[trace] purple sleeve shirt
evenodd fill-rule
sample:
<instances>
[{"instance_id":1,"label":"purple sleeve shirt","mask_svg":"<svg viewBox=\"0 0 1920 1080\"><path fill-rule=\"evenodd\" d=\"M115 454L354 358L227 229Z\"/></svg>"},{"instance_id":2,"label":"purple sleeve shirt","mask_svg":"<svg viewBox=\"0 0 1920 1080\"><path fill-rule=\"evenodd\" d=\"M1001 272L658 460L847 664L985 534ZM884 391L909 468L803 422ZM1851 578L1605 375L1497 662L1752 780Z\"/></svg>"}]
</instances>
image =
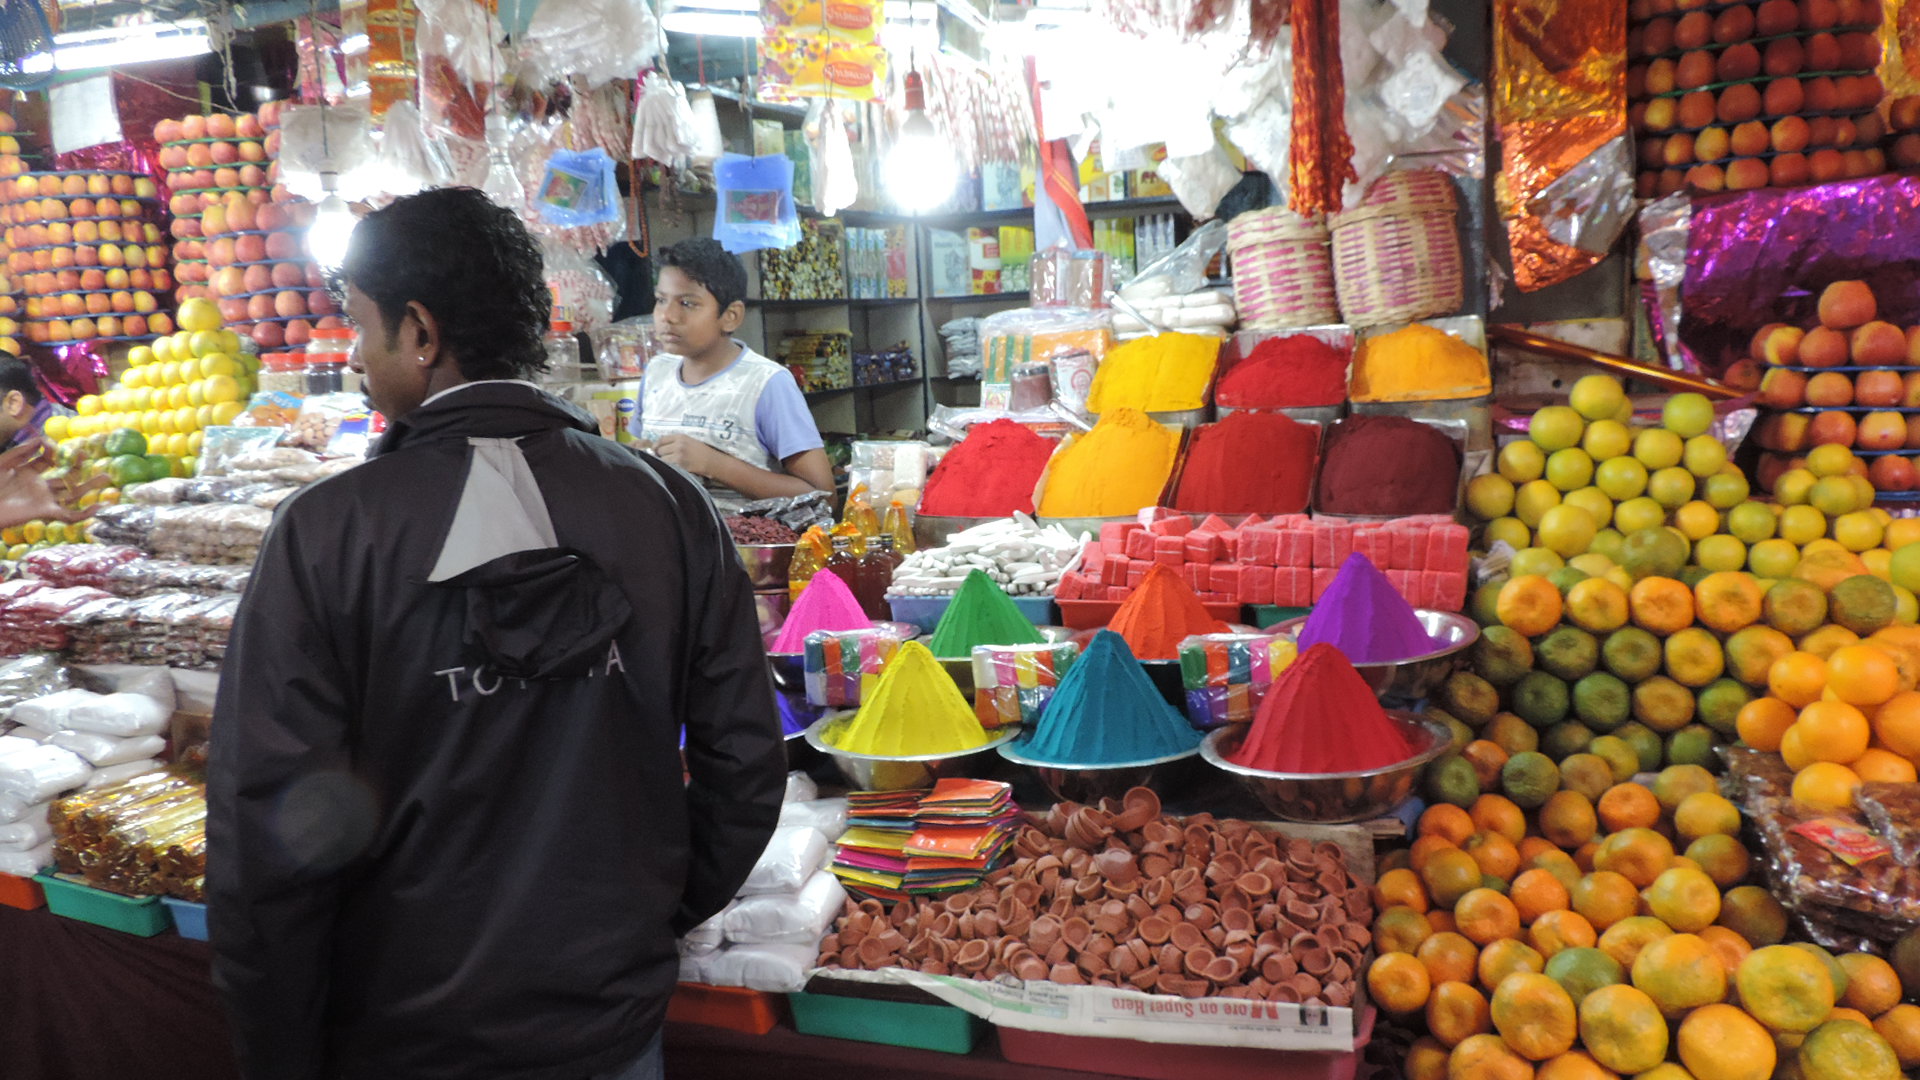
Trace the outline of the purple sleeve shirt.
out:
<instances>
[{"instance_id":1,"label":"purple sleeve shirt","mask_svg":"<svg viewBox=\"0 0 1920 1080\"><path fill-rule=\"evenodd\" d=\"M795 455L825 446L799 386L791 376L783 372L769 379L762 391L755 408L756 437L776 461L784 462Z\"/></svg>"}]
</instances>

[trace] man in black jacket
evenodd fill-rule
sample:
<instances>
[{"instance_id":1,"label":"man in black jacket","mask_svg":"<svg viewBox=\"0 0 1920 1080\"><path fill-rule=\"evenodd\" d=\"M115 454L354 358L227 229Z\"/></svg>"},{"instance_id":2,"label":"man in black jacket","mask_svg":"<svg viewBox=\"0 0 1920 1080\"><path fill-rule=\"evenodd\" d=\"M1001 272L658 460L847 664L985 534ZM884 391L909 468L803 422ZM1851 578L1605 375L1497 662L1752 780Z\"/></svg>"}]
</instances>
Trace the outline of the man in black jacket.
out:
<instances>
[{"instance_id":1,"label":"man in black jacket","mask_svg":"<svg viewBox=\"0 0 1920 1080\"><path fill-rule=\"evenodd\" d=\"M659 1031L678 969L674 937L719 911L741 884L773 831L783 790L784 758L748 583L725 528L696 481L599 437L593 420L524 380L541 370L549 306L538 249L515 217L468 188L404 198L358 224L342 274L370 401L394 421L369 462L288 499L267 538L234 628L219 693L209 770L208 895L215 968L248 1078L559 1080L658 1075Z\"/></svg>"}]
</instances>

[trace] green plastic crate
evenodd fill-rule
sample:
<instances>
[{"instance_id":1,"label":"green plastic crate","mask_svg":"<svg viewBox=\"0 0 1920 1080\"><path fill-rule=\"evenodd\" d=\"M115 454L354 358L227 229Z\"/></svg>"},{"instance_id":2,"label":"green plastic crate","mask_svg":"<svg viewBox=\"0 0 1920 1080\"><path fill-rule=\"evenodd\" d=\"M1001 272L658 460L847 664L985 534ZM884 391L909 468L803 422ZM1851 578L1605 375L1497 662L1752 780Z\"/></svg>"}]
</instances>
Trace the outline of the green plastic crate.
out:
<instances>
[{"instance_id":1,"label":"green plastic crate","mask_svg":"<svg viewBox=\"0 0 1920 1080\"><path fill-rule=\"evenodd\" d=\"M43 872L35 877L45 890L48 910L56 915L144 937L156 936L172 927L172 917L157 897L132 898L96 889Z\"/></svg>"},{"instance_id":2,"label":"green plastic crate","mask_svg":"<svg viewBox=\"0 0 1920 1080\"><path fill-rule=\"evenodd\" d=\"M1258 629L1265 630L1290 619L1305 617L1312 611L1312 607L1282 607L1270 605L1252 605L1247 609L1252 622Z\"/></svg>"},{"instance_id":3,"label":"green plastic crate","mask_svg":"<svg viewBox=\"0 0 1920 1080\"><path fill-rule=\"evenodd\" d=\"M796 1029L805 1034L967 1055L990 1026L983 1020L955 1007L883 1001L867 998L797 992L788 995Z\"/></svg>"}]
</instances>

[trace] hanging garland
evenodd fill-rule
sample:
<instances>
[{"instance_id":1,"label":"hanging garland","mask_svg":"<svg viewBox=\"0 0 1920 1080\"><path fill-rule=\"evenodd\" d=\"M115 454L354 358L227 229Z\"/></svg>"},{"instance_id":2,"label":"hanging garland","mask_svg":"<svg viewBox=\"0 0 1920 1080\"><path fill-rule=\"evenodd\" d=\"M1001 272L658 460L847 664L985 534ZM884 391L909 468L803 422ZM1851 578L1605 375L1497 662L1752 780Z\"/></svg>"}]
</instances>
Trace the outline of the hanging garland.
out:
<instances>
[{"instance_id":1,"label":"hanging garland","mask_svg":"<svg viewBox=\"0 0 1920 1080\"><path fill-rule=\"evenodd\" d=\"M1340 208L1344 184L1358 179L1352 163L1353 148L1344 120L1344 74L1340 48L1340 17L1337 3L1332 0L1291 0L1293 87L1292 133L1290 147L1290 209L1306 217Z\"/></svg>"}]
</instances>

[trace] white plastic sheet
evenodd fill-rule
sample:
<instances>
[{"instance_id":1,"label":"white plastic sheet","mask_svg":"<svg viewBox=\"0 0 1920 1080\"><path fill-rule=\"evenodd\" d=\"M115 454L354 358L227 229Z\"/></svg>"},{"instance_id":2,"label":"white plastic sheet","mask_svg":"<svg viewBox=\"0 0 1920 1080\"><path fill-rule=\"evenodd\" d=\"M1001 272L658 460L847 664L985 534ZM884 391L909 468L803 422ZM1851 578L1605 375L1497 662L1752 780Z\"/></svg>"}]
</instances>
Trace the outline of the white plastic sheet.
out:
<instances>
[{"instance_id":1,"label":"white plastic sheet","mask_svg":"<svg viewBox=\"0 0 1920 1080\"><path fill-rule=\"evenodd\" d=\"M828 927L841 910L846 900L845 889L833 874L823 870L815 873L797 894L768 894L746 897L731 907L724 920L724 933L729 942L739 944L773 944L804 945L817 948Z\"/></svg>"},{"instance_id":2,"label":"white plastic sheet","mask_svg":"<svg viewBox=\"0 0 1920 1080\"><path fill-rule=\"evenodd\" d=\"M821 833L808 826L779 827L738 893L743 897L763 893L796 893L806 883L809 877L826 862L829 842Z\"/></svg>"}]
</instances>

